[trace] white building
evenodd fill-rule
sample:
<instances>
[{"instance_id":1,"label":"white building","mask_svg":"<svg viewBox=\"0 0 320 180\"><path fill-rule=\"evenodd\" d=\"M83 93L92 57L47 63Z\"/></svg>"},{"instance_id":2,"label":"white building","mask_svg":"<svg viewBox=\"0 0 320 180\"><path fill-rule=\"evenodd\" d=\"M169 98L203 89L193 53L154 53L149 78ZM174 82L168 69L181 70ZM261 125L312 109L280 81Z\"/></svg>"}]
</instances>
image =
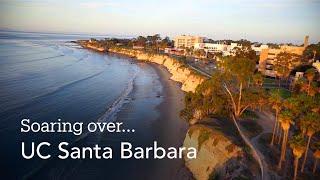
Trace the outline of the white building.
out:
<instances>
[{"instance_id":1,"label":"white building","mask_svg":"<svg viewBox=\"0 0 320 180\"><path fill-rule=\"evenodd\" d=\"M236 48L242 48L242 45L237 43L232 43L228 46L229 50L232 50Z\"/></svg>"},{"instance_id":2,"label":"white building","mask_svg":"<svg viewBox=\"0 0 320 180\"><path fill-rule=\"evenodd\" d=\"M261 51L264 49L268 49L268 45L264 45L258 46L253 45L251 46L252 50L254 50L256 53L256 55L260 55Z\"/></svg>"},{"instance_id":3,"label":"white building","mask_svg":"<svg viewBox=\"0 0 320 180\"><path fill-rule=\"evenodd\" d=\"M196 43L194 47L195 50L203 49L204 50L207 52L214 53L222 53L223 57L224 56L232 55L234 53L235 49L235 48L239 48L243 47L241 45L236 43L232 43L229 45L225 44L211 43Z\"/></svg>"},{"instance_id":4,"label":"white building","mask_svg":"<svg viewBox=\"0 0 320 180\"><path fill-rule=\"evenodd\" d=\"M223 56L227 56L232 55L235 53L236 48L242 48L242 45L237 43L232 43L229 45L225 44L211 43L195 43L194 48L196 50L202 49L206 51L206 52L215 53L222 53ZM257 55L260 55L260 53L263 49L267 49L268 47L268 45L264 45L258 46L252 45L251 48L255 51Z\"/></svg>"},{"instance_id":5,"label":"white building","mask_svg":"<svg viewBox=\"0 0 320 180\"><path fill-rule=\"evenodd\" d=\"M209 52L218 52L227 51L227 45L223 44L219 44L207 43L196 43L194 47L194 49L198 49L196 50L202 49L207 50Z\"/></svg>"}]
</instances>

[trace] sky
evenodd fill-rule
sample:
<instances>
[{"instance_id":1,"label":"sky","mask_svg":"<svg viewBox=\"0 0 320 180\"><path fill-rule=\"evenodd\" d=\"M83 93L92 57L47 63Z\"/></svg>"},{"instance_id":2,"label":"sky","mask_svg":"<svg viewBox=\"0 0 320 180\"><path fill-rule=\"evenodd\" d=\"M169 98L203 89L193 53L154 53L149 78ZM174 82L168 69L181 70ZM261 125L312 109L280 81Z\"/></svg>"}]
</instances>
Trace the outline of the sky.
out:
<instances>
[{"instance_id":1,"label":"sky","mask_svg":"<svg viewBox=\"0 0 320 180\"><path fill-rule=\"evenodd\" d=\"M245 39L262 42L283 42L302 43L304 36L309 34L311 42L320 42L320 0L228 0L224 1L220 0L0 0L0 29L7 29L23 31L44 32L75 33L80 33L101 34L130 36L159 34L172 37L181 34L205 36L214 39Z\"/></svg>"}]
</instances>

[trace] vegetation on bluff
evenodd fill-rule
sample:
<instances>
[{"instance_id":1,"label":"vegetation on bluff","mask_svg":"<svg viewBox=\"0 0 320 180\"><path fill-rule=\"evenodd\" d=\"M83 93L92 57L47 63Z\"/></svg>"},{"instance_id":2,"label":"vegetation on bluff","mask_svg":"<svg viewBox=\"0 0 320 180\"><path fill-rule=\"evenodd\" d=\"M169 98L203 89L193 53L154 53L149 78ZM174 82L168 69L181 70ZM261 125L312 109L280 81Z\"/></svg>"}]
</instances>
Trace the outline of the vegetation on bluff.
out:
<instances>
[{"instance_id":1,"label":"vegetation on bluff","mask_svg":"<svg viewBox=\"0 0 320 180\"><path fill-rule=\"evenodd\" d=\"M305 170L310 174L310 151L313 150L314 163L311 172L316 173L317 163L320 156L319 146L317 146L318 133L320 130L320 115L319 74L313 67L306 70L304 76L293 83L285 89L280 88L280 79L288 81L290 74L291 66L297 66L298 61L318 57L319 43L317 44L308 46L303 55L299 56L293 54L283 53L279 54L274 65L279 79L279 88L270 90L263 87L264 78L260 73L256 72L256 67L257 57L248 45L240 49L236 49L235 56L220 57L221 60L218 65L219 71L215 72L210 79L205 81L197 87L194 93L187 93L185 99L186 105L185 109L181 111L181 116L191 124L197 123L204 118L210 116L229 117L234 124L243 140L251 150L254 157L259 163L262 173L265 165L263 164L257 148L252 145L249 139L242 130L239 120L246 118L246 114L253 111L273 111L275 118L273 130L269 140L270 144L266 146L271 149L280 150L279 155L273 155L278 163L278 172L282 173L283 167L288 161L288 157L294 157L294 167L292 175L295 178L299 176L298 168L301 160L301 173ZM116 39L107 39L102 41L92 40L93 43L98 43L99 47L103 46L107 48L111 48L120 51L129 51L136 56L140 53L146 54L147 57L166 56L160 53L161 48L172 46L172 42L168 38L162 39L157 35L150 37L139 37L129 41ZM169 57L175 59L174 64L180 68L188 68L188 65L183 58ZM199 137L200 145L207 139L206 132ZM201 56L203 52L194 51L192 53ZM198 74L198 72L190 69L191 74ZM247 127L243 130L250 131ZM135 46L139 47L136 49L132 48ZM291 153L287 152L290 150L294 151ZM306 60L302 62L308 64Z\"/></svg>"},{"instance_id":2,"label":"vegetation on bluff","mask_svg":"<svg viewBox=\"0 0 320 180\"><path fill-rule=\"evenodd\" d=\"M275 88L270 90L263 87L263 77L255 71L255 60L249 56L245 52L232 57L224 57L219 65L220 71L215 73L211 78L201 84L194 93L188 93L185 98L186 105L185 109L181 111L181 116L191 124L197 123L203 119L210 116L215 116L230 117L233 121L244 141L250 146L242 132L241 126L238 125L238 120L243 118L244 112L257 110L270 111L269 109L273 110L275 115L275 121L272 135L270 137L270 144L266 146L272 149L276 149L280 148L280 153L278 161L278 172L281 173L284 164L288 163L288 151L293 150L290 156L295 158L294 171L292 176L295 178L299 176L298 168L301 160L301 172L308 168L310 174L310 165L312 160L308 154L310 154L310 146L314 151L313 156L315 161L311 172L316 173L316 167L319 157L319 149L316 145L319 137L317 134L320 130L320 92L319 75L313 68L306 71L304 76L291 85L290 89ZM292 55L282 54L279 61L289 62L293 59ZM284 79L289 76L290 70L279 67L279 74L281 71ZM259 108L268 106L270 108ZM290 144L290 149L286 148ZM298 59L303 57L294 57Z\"/></svg>"}]
</instances>

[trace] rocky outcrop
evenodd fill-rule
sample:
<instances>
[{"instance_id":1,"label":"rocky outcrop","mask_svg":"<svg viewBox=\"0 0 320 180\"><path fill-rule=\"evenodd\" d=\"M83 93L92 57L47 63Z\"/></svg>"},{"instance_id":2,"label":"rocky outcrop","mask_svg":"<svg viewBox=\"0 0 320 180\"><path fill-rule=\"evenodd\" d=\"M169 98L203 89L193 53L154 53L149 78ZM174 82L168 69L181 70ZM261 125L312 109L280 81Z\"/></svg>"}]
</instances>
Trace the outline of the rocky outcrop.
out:
<instances>
[{"instance_id":1,"label":"rocky outcrop","mask_svg":"<svg viewBox=\"0 0 320 180\"><path fill-rule=\"evenodd\" d=\"M166 55L154 54L143 52L138 50L119 48L111 48L107 51L117 53L132 57L137 59L154 63L161 65L162 65L172 74L171 79L175 81L180 82L182 85L181 89L184 91L189 92L189 91L194 92L197 86L202 83L205 79L206 78L202 75L187 67L184 63L180 62L177 60Z\"/></svg>"},{"instance_id":2,"label":"rocky outcrop","mask_svg":"<svg viewBox=\"0 0 320 180\"><path fill-rule=\"evenodd\" d=\"M194 177L198 180L205 180L210 179L218 175L220 177L231 179L234 177L237 177L244 168L240 164L242 158L243 160L243 152L241 148L233 143L232 140L225 136L224 134L217 130L215 130L203 125L194 125L189 128L188 132L184 141L184 148L193 147L197 148L197 159L188 159L185 155L185 163L188 169L193 173Z\"/></svg>"}]
</instances>

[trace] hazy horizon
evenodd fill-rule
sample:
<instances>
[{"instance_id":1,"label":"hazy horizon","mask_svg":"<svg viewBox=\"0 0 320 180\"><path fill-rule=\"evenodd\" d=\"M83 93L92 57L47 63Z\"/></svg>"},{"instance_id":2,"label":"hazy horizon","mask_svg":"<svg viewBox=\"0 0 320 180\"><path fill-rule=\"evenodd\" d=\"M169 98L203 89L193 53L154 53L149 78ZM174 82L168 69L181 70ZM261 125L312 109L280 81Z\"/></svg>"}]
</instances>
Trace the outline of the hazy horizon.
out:
<instances>
[{"instance_id":1,"label":"hazy horizon","mask_svg":"<svg viewBox=\"0 0 320 180\"><path fill-rule=\"evenodd\" d=\"M305 35L310 35L310 43L315 43L320 41L320 24L316 21L320 19L320 0L274 0L263 2L256 0L244 0L240 2L233 0L226 2L220 2L217 0L178 0L174 2L167 0L156 0L152 1L142 0L133 1L125 0L119 2L112 0L105 1L101 0L60 1L46 0L0 0L1 5L0 10L1 19L0 24L0 29L7 29L19 31L51 33L69 33L120 36L125 36L132 37L140 35L151 35L159 33L162 37L167 36L171 37L182 34L194 35L198 35L214 39L234 39L232 40L245 39L261 42L289 43L302 44Z\"/></svg>"}]
</instances>

